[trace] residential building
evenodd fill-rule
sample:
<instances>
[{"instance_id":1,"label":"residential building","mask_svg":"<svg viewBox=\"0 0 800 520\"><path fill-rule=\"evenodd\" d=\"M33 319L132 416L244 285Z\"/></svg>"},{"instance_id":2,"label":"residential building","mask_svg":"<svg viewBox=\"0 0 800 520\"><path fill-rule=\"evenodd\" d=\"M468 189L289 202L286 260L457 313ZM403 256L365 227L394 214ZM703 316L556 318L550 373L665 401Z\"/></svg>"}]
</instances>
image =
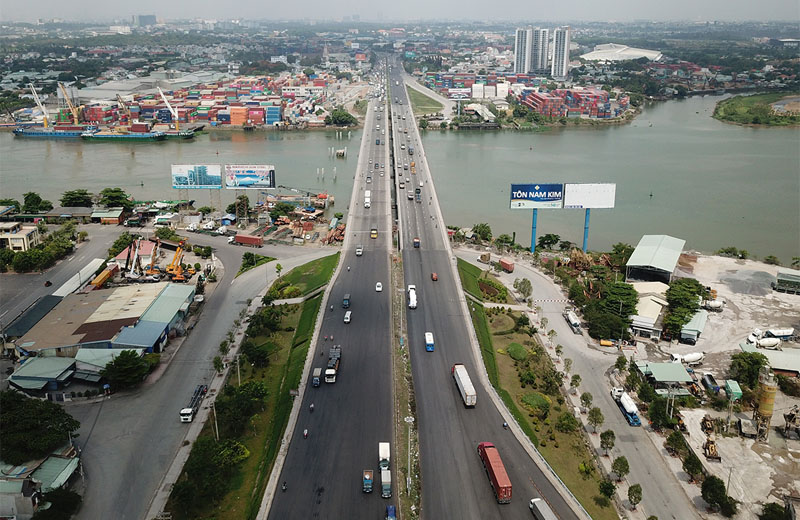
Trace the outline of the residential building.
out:
<instances>
[{"instance_id":1,"label":"residential building","mask_svg":"<svg viewBox=\"0 0 800 520\"><path fill-rule=\"evenodd\" d=\"M554 30L553 43L553 54L551 66L551 76L555 79L566 79L569 71L570 30L570 26L563 26Z\"/></svg>"},{"instance_id":2,"label":"residential building","mask_svg":"<svg viewBox=\"0 0 800 520\"><path fill-rule=\"evenodd\" d=\"M515 38L514 61L514 73L526 73L530 70L531 64L531 52L533 32L533 28L529 27L527 28L520 28L516 30Z\"/></svg>"},{"instance_id":3,"label":"residential building","mask_svg":"<svg viewBox=\"0 0 800 520\"><path fill-rule=\"evenodd\" d=\"M24 226L18 222L2 222L0 225L0 248L8 248L14 251L27 251L41 243L41 237L37 227L33 226Z\"/></svg>"},{"instance_id":4,"label":"residential building","mask_svg":"<svg viewBox=\"0 0 800 520\"><path fill-rule=\"evenodd\" d=\"M532 33L533 38L532 41L531 50L530 69L524 72L546 72L547 70L549 51L549 30L547 29L535 28Z\"/></svg>"}]
</instances>

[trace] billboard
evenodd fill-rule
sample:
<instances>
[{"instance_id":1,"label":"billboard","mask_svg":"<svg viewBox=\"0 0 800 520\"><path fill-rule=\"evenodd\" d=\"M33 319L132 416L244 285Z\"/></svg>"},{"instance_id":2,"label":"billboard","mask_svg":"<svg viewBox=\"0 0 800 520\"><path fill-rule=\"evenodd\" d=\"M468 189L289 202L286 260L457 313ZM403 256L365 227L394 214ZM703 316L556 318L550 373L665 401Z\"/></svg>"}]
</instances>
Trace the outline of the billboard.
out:
<instances>
[{"instance_id":1,"label":"billboard","mask_svg":"<svg viewBox=\"0 0 800 520\"><path fill-rule=\"evenodd\" d=\"M562 208L563 198L563 184L557 184L550 183L546 184L511 184L510 209L523 209Z\"/></svg>"},{"instance_id":2,"label":"billboard","mask_svg":"<svg viewBox=\"0 0 800 520\"><path fill-rule=\"evenodd\" d=\"M225 185L226 189L270 189L275 188L275 165L224 165Z\"/></svg>"},{"instance_id":3,"label":"billboard","mask_svg":"<svg viewBox=\"0 0 800 520\"><path fill-rule=\"evenodd\" d=\"M171 165L172 187L176 189L221 189L222 185L221 170L220 165L176 165Z\"/></svg>"},{"instance_id":4,"label":"billboard","mask_svg":"<svg viewBox=\"0 0 800 520\"><path fill-rule=\"evenodd\" d=\"M564 195L564 209L570 209L611 208L615 208L615 196L616 184L610 183L589 183L585 184L565 184Z\"/></svg>"},{"instance_id":5,"label":"billboard","mask_svg":"<svg viewBox=\"0 0 800 520\"><path fill-rule=\"evenodd\" d=\"M448 88L448 95L449 99L470 99L472 95L472 88Z\"/></svg>"}]
</instances>

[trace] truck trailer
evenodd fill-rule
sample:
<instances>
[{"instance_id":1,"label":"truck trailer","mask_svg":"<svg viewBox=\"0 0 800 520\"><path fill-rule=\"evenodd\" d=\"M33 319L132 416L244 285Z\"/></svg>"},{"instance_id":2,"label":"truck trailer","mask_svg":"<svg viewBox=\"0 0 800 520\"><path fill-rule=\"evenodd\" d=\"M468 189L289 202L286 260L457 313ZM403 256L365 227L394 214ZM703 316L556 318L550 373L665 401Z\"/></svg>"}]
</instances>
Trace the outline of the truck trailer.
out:
<instances>
[{"instance_id":1,"label":"truck trailer","mask_svg":"<svg viewBox=\"0 0 800 520\"><path fill-rule=\"evenodd\" d=\"M341 346L331 346L329 353L329 357L325 373L325 383L335 383L341 361Z\"/></svg>"},{"instance_id":2,"label":"truck trailer","mask_svg":"<svg viewBox=\"0 0 800 520\"><path fill-rule=\"evenodd\" d=\"M322 376L322 369L319 367L317 367L313 369L312 381L312 386L315 387L319 387L321 382Z\"/></svg>"},{"instance_id":3,"label":"truck trailer","mask_svg":"<svg viewBox=\"0 0 800 520\"><path fill-rule=\"evenodd\" d=\"M379 468L382 470L389 469L390 465L391 450L389 442L379 442Z\"/></svg>"},{"instance_id":4,"label":"truck trailer","mask_svg":"<svg viewBox=\"0 0 800 520\"><path fill-rule=\"evenodd\" d=\"M630 426L641 426L641 421L638 415L638 409L629 394L619 387L612 388L611 394Z\"/></svg>"},{"instance_id":5,"label":"truck trailer","mask_svg":"<svg viewBox=\"0 0 800 520\"><path fill-rule=\"evenodd\" d=\"M510 503L512 495L512 485L506 471L498 451L491 442L480 442L477 447L477 451L489 479L498 503Z\"/></svg>"},{"instance_id":6,"label":"truck trailer","mask_svg":"<svg viewBox=\"0 0 800 520\"><path fill-rule=\"evenodd\" d=\"M391 471L387 469L381 471L381 498L391 498L392 494L392 486Z\"/></svg>"},{"instance_id":7,"label":"truck trailer","mask_svg":"<svg viewBox=\"0 0 800 520\"><path fill-rule=\"evenodd\" d=\"M207 392L208 388L207 385L198 385L192 395L190 402L186 408L181 409L179 414L181 422L191 422L199 409L202 401Z\"/></svg>"},{"instance_id":8,"label":"truck trailer","mask_svg":"<svg viewBox=\"0 0 800 520\"><path fill-rule=\"evenodd\" d=\"M558 520L556 516L546 502L541 498L534 498L530 500L529 507L530 510L536 520Z\"/></svg>"},{"instance_id":9,"label":"truck trailer","mask_svg":"<svg viewBox=\"0 0 800 520\"><path fill-rule=\"evenodd\" d=\"M514 262L511 260L507 258L502 258L498 261L501 267L505 272L512 273L514 270Z\"/></svg>"},{"instance_id":10,"label":"truck trailer","mask_svg":"<svg viewBox=\"0 0 800 520\"><path fill-rule=\"evenodd\" d=\"M452 375L455 381L465 407L473 407L476 405L477 397L475 390L465 366L462 364L454 364L451 370Z\"/></svg>"},{"instance_id":11,"label":"truck trailer","mask_svg":"<svg viewBox=\"0 0 800 520\"><path fill-rule=\"evenodd\" d=\"M255 236L243 234L237 234L229 241L238 245L241 245L260 248L263 247L263 238L259 236Z\"/></svg>"}]
</instances>

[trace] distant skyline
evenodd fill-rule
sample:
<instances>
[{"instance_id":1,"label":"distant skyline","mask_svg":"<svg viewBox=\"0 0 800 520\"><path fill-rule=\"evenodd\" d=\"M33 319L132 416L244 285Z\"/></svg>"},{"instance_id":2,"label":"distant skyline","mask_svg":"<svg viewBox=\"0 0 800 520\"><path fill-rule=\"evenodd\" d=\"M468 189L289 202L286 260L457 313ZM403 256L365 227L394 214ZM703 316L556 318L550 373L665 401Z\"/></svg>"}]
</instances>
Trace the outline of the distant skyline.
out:
<instances>
[{"instance_id":1,"label":"distant skyline","mask_svg":"<svg viewBox=\"0 0 800 520\"><path fill-rule=\"evenodd\" d=\"M409 0L402 2L376 2L369 0L342 0L335 2L319 0L308 0L298 4L290 2L264 2L260 0L237 0L233 2L140 0L136 2L110 2L106 0L39 0L32 2L13 0L0 0L0 20L34 22L38 19L58 18L70 21L110 21L116 19L128 20L135 14L154 14L160 19L230 19L234 18L284 20L299 20L303 19L332 20L359 14L361 21L414 21L439 19L505 21L513 25L516 20L550 20L566 22L655 20L662 21L750 21L780 21L800 23L800 3L796 0L764 0L757 2L738 0L675 0L657 3L638 0L577 0L572 2L532 1L514 0L489 9L483 0L461 0L458 4L420 0Z\"/></svg>"}]
</instances>

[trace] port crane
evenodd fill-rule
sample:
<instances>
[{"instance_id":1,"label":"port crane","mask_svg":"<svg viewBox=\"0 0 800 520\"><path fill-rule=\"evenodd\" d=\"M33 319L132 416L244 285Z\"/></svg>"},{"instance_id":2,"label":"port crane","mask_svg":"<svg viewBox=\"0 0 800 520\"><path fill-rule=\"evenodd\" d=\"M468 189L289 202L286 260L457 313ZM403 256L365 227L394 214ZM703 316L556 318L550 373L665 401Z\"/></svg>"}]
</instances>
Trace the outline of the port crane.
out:
<instances>
[{"instance_id":1,"label":"port crane","mask_svg":"<svg viewBox=\"0 0 800 520\"><path fill-rule=\"evenodd\" d=\"M171 114L175 125L175 129L179 131L180 130L179 125L178 111L170 104L165 95L160 87L157 87L159 93L162 99L166 105Z\"/></svg>"},{"instance_id":2,"label":"port crane","mask_svg":"<svg viewBox=\"0 0 800 520\"><path fill-rule=\"evenodd\" d=\"M120 95L117 92L116 96L120 109L126 114L128 123L134 122L133 121L133 120L131 112L129 108L125 103Z\"/></svg>"},{"instance_id":3,"label":"port crane","mask_svg":"<svg viewBox=\"0 0 800 520\"><path fill-rule=\"evenodd\" d=\"M29 83L29 87L32 93L34 100L39 108L43 115L43 124L44 128L49 128L49 113L45 107L42 103L34 86L33 83Z\"/></svg>"},{"instance_id":4,"label":"port crane","mask_svg":"<svg viewBox=\"0 0 800 520\"><path fill-rule=\"evenodd\" d=\"M70 98L64 85L62 82L58 82L58 85L64 97L66 103L72 115L74 124L79 125L80 123L79 118L80 120L79 108L75 107Z\"/></svg>"}]
</instances>

